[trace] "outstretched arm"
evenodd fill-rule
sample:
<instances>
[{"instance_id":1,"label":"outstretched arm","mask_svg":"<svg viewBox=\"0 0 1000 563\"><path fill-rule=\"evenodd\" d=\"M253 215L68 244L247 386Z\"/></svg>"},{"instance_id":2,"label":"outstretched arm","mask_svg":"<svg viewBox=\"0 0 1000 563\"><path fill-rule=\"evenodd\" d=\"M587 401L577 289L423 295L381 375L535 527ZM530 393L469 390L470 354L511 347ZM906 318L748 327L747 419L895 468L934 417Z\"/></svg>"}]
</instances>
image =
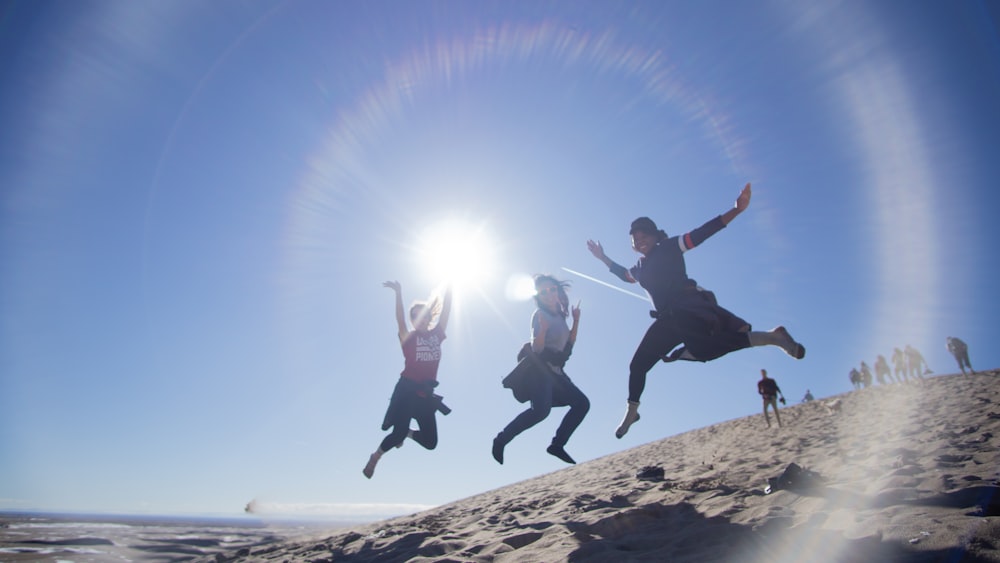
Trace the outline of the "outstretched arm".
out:
<instances>
[{"instance_id":1,"label":"outstretched arm","mask_svg":"<svg viewBox=\"0 0 1000 563\"><path fill-rule=\"evenodd\" d=\"M636 283L636 281L625 267L618 264L605 255L602 245L599 241L587 240L588 249L594 256L605 264L613 274L623 281L630 283Z\"/></svg>"},{"instance_id":2,"label":"outstretched arm","mask_svg":"<svg viewBox=\"0 0 1000 563\"><path fill-rule=\"evenodd\" d=\"M395 291L395 307L396 319L398 327L398 334L400 341L404 340L408 334L401 292L401 284L397 281L386 281L382 285Z\"/></svg>"},{"instance_id":3,"label":"outstretched arm","mask_svg":"<svg viewBox=\"0 0 1000 563\"><path fill-rule=\"evenodd\" d=\"M448 286L445 291L442 306L437 325L443 332L446 329L452 303L452 290L451 286Z\"/></svg>"},{"instance_id":4,"label":"outstretched arm","mask_svg":"<svg viewBox=\"0 0 1000 563\"><path fill-rule=\"evenodd\" d=\"M679 237L678 242L682 253L694 248L727 226L732 220L746 209L749 205L751 194L751 186L748 182L739 195L733 208L718 216L710 220L703 225Z\"/></svg>"}]
</instances>

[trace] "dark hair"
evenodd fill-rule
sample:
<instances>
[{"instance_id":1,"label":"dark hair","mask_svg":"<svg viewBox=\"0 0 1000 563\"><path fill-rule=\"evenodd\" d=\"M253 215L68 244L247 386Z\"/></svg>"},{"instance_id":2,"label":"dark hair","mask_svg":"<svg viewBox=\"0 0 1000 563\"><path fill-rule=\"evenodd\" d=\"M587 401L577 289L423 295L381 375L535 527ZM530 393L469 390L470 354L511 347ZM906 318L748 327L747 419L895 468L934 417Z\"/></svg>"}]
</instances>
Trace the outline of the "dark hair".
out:
<instances>
[{"instance_id":1,"label":"dark hair","mask_svg":"<svg viewBox=\"0 0 1000 563\"><path fill-rule=\"evenodd\" d=\"M565 319L569 313L569 299L566 290L570 285L570 282L560 280L549 274L537 274L533 276L534 284L536 291L541 283L546 282L552 283L557 287L560 306L558 313ZM537 292L534 298L537 306L542 308L543 306Z\"/></svg>"},{"instance_id":2,"label":"dark hair","mask_svg":"<svg viewBox=\"0 0 1000 563\"><path fill-rule=\"evenodd\" d=\"M631 223L629 234L632 235L637 231L653 235L657 235L660 240L668 238L667 234L664 230L658 229L654 221L648 217L643 216L636 219Z\"/></svg>"}]
</instances>

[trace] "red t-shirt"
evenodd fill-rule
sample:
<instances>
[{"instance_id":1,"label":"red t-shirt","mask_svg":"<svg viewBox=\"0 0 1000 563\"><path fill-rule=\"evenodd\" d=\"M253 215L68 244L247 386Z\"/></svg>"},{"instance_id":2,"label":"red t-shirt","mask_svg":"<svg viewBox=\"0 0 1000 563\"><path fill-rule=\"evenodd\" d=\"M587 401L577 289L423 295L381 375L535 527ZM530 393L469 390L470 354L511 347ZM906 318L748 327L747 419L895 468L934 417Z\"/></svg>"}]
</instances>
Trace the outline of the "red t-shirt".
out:
<instances>
[{"instance_id":1,"label":"red t-shirt","mask_svg":"<svg viewBox=\"0 0 1000 563\"><path fill-rule=\"evenodd\" d=\"M405 361L404 369L400 376L418 382L435 381L441 356L441 344L446 337L444 332L439 326L427 332L414 331L410 332L405 340L401 343Z\"/></svg>"}]
</instances>

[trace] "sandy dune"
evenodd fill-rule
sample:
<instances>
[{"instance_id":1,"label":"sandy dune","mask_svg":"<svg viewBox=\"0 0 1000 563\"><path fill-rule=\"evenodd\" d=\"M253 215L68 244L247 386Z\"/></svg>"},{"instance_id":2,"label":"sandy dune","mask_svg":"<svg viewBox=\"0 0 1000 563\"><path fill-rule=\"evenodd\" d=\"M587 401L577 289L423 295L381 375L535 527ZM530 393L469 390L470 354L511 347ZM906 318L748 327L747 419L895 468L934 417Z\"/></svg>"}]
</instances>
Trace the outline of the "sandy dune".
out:
<instances>
[{"instance_id":1,"label":"sandy dune","mask_svg":"<svg viewBox=\"0 0 1000 563\"><path fill-rule=\"evenodd\" d=\"M264 561L540 561L1000 561L1000 453L1000 370L969 376L955 375L930 378L921 383L876 387L782 409L784 427L768 433L761 415L733 420L658 441L426 511L302 541L277 544L231 554L234 559ZM765 487L793 462L814 475L765 495ZM663 468L665 477L638 478L637 473L650 466ZM839 400L839 412L826 406Z\"/></svg>"}]
</instances>

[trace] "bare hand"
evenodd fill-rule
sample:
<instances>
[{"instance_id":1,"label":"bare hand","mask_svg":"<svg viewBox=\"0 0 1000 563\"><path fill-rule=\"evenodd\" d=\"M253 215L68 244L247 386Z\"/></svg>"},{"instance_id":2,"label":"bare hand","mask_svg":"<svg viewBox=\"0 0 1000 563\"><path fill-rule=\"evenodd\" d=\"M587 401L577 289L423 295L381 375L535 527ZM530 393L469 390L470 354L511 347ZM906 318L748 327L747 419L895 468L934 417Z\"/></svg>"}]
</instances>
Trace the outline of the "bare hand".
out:
<instances>
[{"instance_id":1,"label":"bare hand","mask_svg":"<svg viewBox=\"0 0 1000 563\"><path fill-rule=\"evenodd\" d=\"M580 317L581 312L580 307L581 302L579 302L571 308L571 314L574 322L578 322Z\"/></svg>"},{"instance_id":2,"label":"bare hand","mask_svg":"<svg viewBox=\"0 0 1000 563\"><path fill-rule=\"evenodd\" d=\"M606 260L606 256L603 249L602 244L598 241L588 240L587 242L588 250L597 258L602 261Z\"/></svg>"},{"instance_id":3,"label":"bare hand","mask_svg":"<svg viewBox=\"0 0 1000 563\"><path fill-rule=\"evenodd\" d=\"M740 193L735 203L735 209L739 212L741 212L748 208L750 202L751 196L751 184L747 183Z\"/></svg>"},{"instance_id":4,"label":"bare hand","mask_svg":"<svg viewBox=\"0 0 1000 563\"><path fill-rule=\"evenodd\" d=\"M397 281L385 281L382 286L388 288L392 289L398 293L401 291L401 284Z\"/></svg>"}]
</instances>

